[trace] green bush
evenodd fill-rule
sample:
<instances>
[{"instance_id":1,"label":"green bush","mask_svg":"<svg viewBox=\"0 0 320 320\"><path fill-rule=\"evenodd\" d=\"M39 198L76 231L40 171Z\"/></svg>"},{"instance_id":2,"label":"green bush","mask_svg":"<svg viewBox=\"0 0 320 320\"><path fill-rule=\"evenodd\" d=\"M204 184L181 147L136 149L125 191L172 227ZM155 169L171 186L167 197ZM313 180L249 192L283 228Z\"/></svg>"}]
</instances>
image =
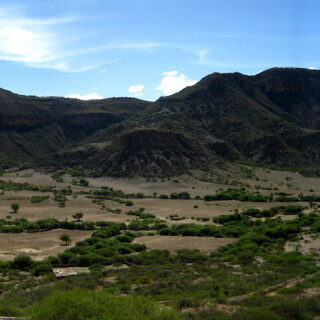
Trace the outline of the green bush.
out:
<instances>
[{"instance_id":1,"label":"green bush","mask_svg":"<svg viewBox=\"0 0 320 320\"><path fill-rule=\"evenodd\" d=\"M121 320L172 320L184 319L179 313L171 309L163 307L150 299L139 296L120 296L112 295L104 291L97 291L99 292L77 289L70 291L60 290L62 291L56 291L50 296L46 298L38 305L30 309L31 320L60 320L81 319L92 320L103 319L110 320L114 319Z\"/></svg>"},{"instance_id":2,"label":"green bush","mask_svg":"<svg viewBox=\"0 0 320 320\"><path fill-rule=\"evenodd\" d=\"M46 195L48 196L32 196L30 202L33 203L39 203L44 201L45 200L50 198L50 196Z\"/></svg>"},{"instance_id":3,"label":"green bush","mask_svg":"<svg viewBox=\"0 0 320 320\"><path fill-rule=\"evenodd\" d=\"M15 257L12 264L12 268L15 269L19 269L23 271L28 269L32 266L34 262L33 261L29 256L25 255L20 255L16 257Z\"/></svg>"},{"instance_id":4,"label":"green bush","mask_svg":"<svg viewBox=\"0 0 320 320\"><path fill-rule=\"evenodd\" d=\"M214 195L205 195L204 198L205 201L209 201L228 200L249 201L252 202L264 202L268 201L268 197L262 195L258 193L256 194L249 193L244 190L234 189L229 188L225 191L223 191Z\"/></svg>"},{"instance_id":5,"label":"green bush","mask_svg":"<svg viewBox=\"0 0 320 320\"><path fill-rule=\"evenodd\" d=\"M302 206L288 206L284 209L283 214L286 215L294 215L298 214L302 212L303 208Z\"/></svg>"},{"instance_id":6,"label":"green bush","mask_svg":"<svg viewBox=\"0 0 320 320\"><path fill-rule=\"evenodd\" d=\"M47 263L40 263L36 265L32 271L35 276L38 276L50 273L52 272L52 268L51 264Z\"/></svg>"}]
</instances>

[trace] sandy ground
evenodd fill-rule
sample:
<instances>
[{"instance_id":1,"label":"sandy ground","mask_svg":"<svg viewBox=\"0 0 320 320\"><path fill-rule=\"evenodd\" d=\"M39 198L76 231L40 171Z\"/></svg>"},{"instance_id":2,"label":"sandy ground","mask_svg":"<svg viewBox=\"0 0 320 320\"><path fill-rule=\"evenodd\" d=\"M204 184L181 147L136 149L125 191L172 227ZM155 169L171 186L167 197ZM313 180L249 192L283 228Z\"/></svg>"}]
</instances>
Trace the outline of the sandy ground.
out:
<instances>
[{"instance_id":1,"label":"sandy ground","mask_svg":"<svg viewBox=\"0 0 320 320\"><path fill-rule=\"evenodd\" d=\"M85 198L85 195L78 195L76 199L71 196L67 196L68 200L65 207L59 207L57 202L51 199L48 199L40 203L30 203L30 198L35 195L46 195L46 193L33 192L24 190L16 192L11 191L3 196L0 196L0 218L5 218L11 215L11 219L20 218L25 218L32 222L43 218L55 218L61 220L69 219L67 221L73 221L72 215L77 212L83 212L84 214L82 221L97 221L106 220L116 222L123 222L127 220L133 219L133 217L122 214L117 214L109 212L105 210L101 210L99 205L92 203L92 199ZM110 207L112 209L121 208L125 211L130 210L124 205L120 205L116 202L112 201L104 201L106 207ZM19 212L14 214L10 206L12 202L18 202L20 206ZM13 200L4 200L6 199L15 199ZM52 197L52 194L47 193Z\"/></svg>"},{"instance_id":2,"label":"sandy ground","mask_svg":"<svg viewBox=\"0 0 320 320\"><path fill-rule=\"evenodd\" d=\"M122 190L127 193L133 193L142 192L149 196L155 193L159 194L163 193L168 195L172 192L180 192L184 191L188 192L193 196L199 195L202 196L209 193L214 193L220 188L233 188L234 186L221 183L212 183L201 181L197 178L187 175L182 176L165 180L157 179L149 181L143 178L136 178L130 179L105 177L97 178L88 178L90 185L96 187L107 186ZM296 193L302 192L309 195L311 188L316 192L320 193L320 178L311 178L305 177L296 172L279 171L262 168L251 168L254 174L253 178L249 179L231 171L225 171L221 170L217 173L230 181L235 180L246 183L253 187L256 186L277 188L281 191ZM67 175L63 176L65 183L58 183L52 180L50 173L40 172L36 172L32 169L28 169L20 172L10 172L0 178L3 180L11 180L15 182L27 182L38 185L47 185L63 187L70 185L73 178ZM260 189L260 192L268 194L275 191L268 191ZM203 174L195 171L195 176L201 177ZM72 186L73 189L83 189L83 187ZM213 180L217 177L210 176Z\"/></svg>"},{"instance_id":3,"label":"sandy ground","mask_svg":"<svg viewBox=\"0 0 320 320\"><path fill-rule=\"evenodd\" d=\"M207 217L211 218L220 215L233 214L236 208L239 212L251 208L257 208L262 210L277 206L287 205L282 202L262 202L258 203L252 202L228 201L221 201L205 202L201 200L170 200L147 198L143 199L134 199L134 206L132 207L134 210L142 207L145 208L145 212L150 212L161 218L165 218L171 215L177 214L180 217L184 217L188 218L195 217ZM307 205L307 203L300 202L298 203L290 203L290 205ZM194 208L194 206L198 206L198 208Z\"/></svg>"},{"instance_id":4,"label":"sandy ground","mask_svg":"<svg viewBox=\"0 0 320 320\"><path fill-rule=\"evenodd\" d=\"M59 207L58 202L54 201L50 198L40 203L30 204L30 198L35 195L44 195L48 194L24 190L19 192L10 191L0 197L0 218L5 218L11 215L11 219L20 218L25 218L30 221L34 221L44 218L55 218L61 220L73 221L72 215L77 212L83 212L84 216L83 221L97 221L106 220L116 222L123 222L136 218L132 216L125 215L124 213L133 210L137 210L140 208L145 208L145 212L149 212L157 216L158 218L165 219L171 215L176 215L187 218L181 221L187 222L200 223L195 220L191 220L192 217L206 217L211 218L220 215L229 214L233 214L236 208L239 212L251 208L266 209L275 206L286 205L283 203L277 202L255 203L251 202L229 201L223 201L205 202L201 200L167 200L156 198L133 199L134 205L130 207L108 200L104 201L104 205L112 209L121 209L123 213L117 214L101 209L102 208L84 195L78 195L76 199L69 195L66 207ZM12 202L18 202L20 205L19 213L13 214L10 206ZM284 219L291 219L296 216L283 216ZM296 203L301 205L307 205L307 203ZM49 193L50 197L53 195Z\"/></svg>"},{"instance_id":5,"label":"sandy ground","mask_svg":"<svg viewBox=\"0 0 320 320\"><path fill-rule=\"evenodd\" d=\"M240 212L246 209L253 208L266 209L274 206L289 205L285 203L261 203L229 201L206 202L199 200L165 200L154 198L133 199L134 205L130 207L111 201L104 201L104 205L112 209L122 209L123 214L117 214L104 210L83 195L79 195L75 198L69 195L66 207L59 208L58 203L52 200L53 193L42 193L23 190L18 192L10 191L0 196L0 219L11 215L11 219L20 218L25 218L31 221L49 217L64 220L73 221L72 214L80 211L84 213L83 221L104 221L125 222L135 218L124 213L130 210L136 210L143 207L145 211L152 213L163 220L172 215L176 215L187 218L179 221L168 220L168 223L189 223L210 224L213 222L200 222L190 218L205 217L211 218L220 215L234 213L236 208ZM107 186L122 190L126 193L136 193L140 192L150 196L184 191L190 193L193 197L197 195L214 194L220 188L238 188L229 184L213 183L201 181L193 176L184 175L180 177L163 180L159 179L151 181L142 178L126 179L117 179L106 177L93 179L89 178L90 187L83 187L71 185L73 178L67 175L63 176L64 182L58 183L52 180L50 173L36 172L30 169L18 172L10 172L0 178L2 180L34 184L41 186L49 185L64 188L70 186L75 193L82 190L89 191L96 187ZM278 190L259 190L263 195L282 191L294 194L302 193L312 195L311 188L316 194L320 194L320 178L306 178L295 172L272 171L255 167L253 179L248 179L239 171L234 173L220 170L219 174L230 181L235 180L248 184L252 187L257 186L268 188L278 188ZM65 250L65 246L60 246L59 239L60 230L30 234L0 234L0 259L7 260L23 252L30 254L33 258L39 259ZM189 237L169 237L148 236L137 238L137 243L141 241L151 248L167 249L174 251L182 248L199 249L205 252L209 252L224 244L234 241L234 239L224 239ZM75 241L89 237L91 232L69 230L68 232ZM317 249L320 245L320 240L310 240L310 243L301 241L302 250ZM35 195L46 195L48 194L51 198L35 205L30 203L30 198ZM20 211L16 214L12 214L10 206L12 202L20 203ZM288 244L287 250L293 250L298 243ZM292 219L296 216L283 216L282 219ZM218 178L210 176L210 180ZM298 203L302 205L309 205L306 203ZM67 229L60 232L66 233Z\"/></svg>"},{"instance_id":6,"label":"sandy ground","mask_svg":"<svg viewBox=\"0 0 320 320\"><path fill-rule=\"evenodd\" d=\"M259 178L259 181L253 180L247 182L253 186L258 185L266 187L275 187L279 188L279 191L284 191L290 193L297 193L302 192L305 194L313 194L308 190L313 189L315 193L320 193L320 178L311 178L303 176L297 172L278 171L274 170L269 170L261 168L256 168L255 171L256 176ZM268 181L262 181L266 179Z\"/></svg>"},{"instance_id":7,"label":"sandy ground","mask_svg":"<svg viewBox=\"0 0 320 320\"><path fill-rule=\"evenodd\" d=\"M92 231L68 230L56 229L45 232L31 233L9 234L0 233L0 259L4 261L12 260L16 256L22 254L26 254L30 256L35 260L40 260L51 255L55 255L64 251L70 247L78 241L86 239L90 237ZM60 235L65 233L69 234L72 240L72 242L70 246L61 245L63 244L59 239Z\"/></svg>"},{"instance_id":8,"label":"sandy ground","mask_svg":"<svg viewBox=\"0 0 320 320\"><path fill-rule=\"evenodd\" d=\"M198 249L203 252L207 254L221 246L237 241L239 239L231 238L223 238L201 237L193 237L171 236L158 236L145 236L139 237L134 240L134 243L145 244L148 249L166 249L172 252L183 249Z\"/></svg>"},{"instance_id":9,"label":"sandy ground","mask_svg":"<svg viewBox=\"0 0 320 320\"><path fill-rule=\"evenodd\" d=\"M311 251L315 251L319 256L320 254L320 238L312 239L311 235L303 235L303 239L299 240L300 241L291 242L287 241L285 248L286 251L289 252L295 251L297 246L298 246L298 250L303 254L310 254Z\"/></svg>"}]
</instances>

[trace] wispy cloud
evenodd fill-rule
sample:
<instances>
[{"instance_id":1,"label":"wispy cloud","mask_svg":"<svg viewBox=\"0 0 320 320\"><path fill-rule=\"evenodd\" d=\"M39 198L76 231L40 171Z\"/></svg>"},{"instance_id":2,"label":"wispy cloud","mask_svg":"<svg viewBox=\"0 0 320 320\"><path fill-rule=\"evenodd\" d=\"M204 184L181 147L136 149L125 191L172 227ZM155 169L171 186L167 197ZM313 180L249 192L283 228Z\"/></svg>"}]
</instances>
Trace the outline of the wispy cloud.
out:
<instances>
[{"instance_id":1,"label":"wispy cloud","mask_svg":"<svg viewBox=\"0 0 320 320\"><path fill-rule=\"evenodd\" d=\"M217 63L209 58L210 51L209 50L190 45L183 45L166 43L154 41L123 41L108 43L98 43L91 45L90 37L85 34L74 36L75 24L85 18L77 16L68 16L44 18L36 18L27 16L24 12L22 7L0 7L0 60L10 61L20 63L33 68L42 68L53 69L65 72L82 72L98 68L100 68L100 72L105 72L105 66L120 61L115 54L118 50L125 51L130 51L134 50L152 53L158 50L169 49L190 53L199 59L189 62L205 66L226 67L222 62ZM110 51L109 59L101 58L101 54Z\"/></svg>"},{"instance_id":2,"label":"wispy cloud","mask_svg":"<svg viewBox=\"0 0 320 320\"><path fill-rule=\"evenodd\" d=\"M63 51L62 39L57 32L56 28L62 25L70 23L78 20L78 18L69 16L63 17L45 19L31 18L25 16L22 12L21 8L17 7L1 7L0 12L0 59L8 61L20 62L33 67L40 67L51 68L61 70L68 69L67 63L61 59L61 51Z\"/></svg>"},{"instance_id":3,"label":"wispy cloud","mask_svg":"<svg viewBox=\"0 0 320 320\"><path fill-rule=\"evenodd\" d=\"M270 67L271 66L267 64L253 63L246 63L234 61L232 62L220 59L213 59L210 55L211 51L207 49L204 49L200 50L195 53L198 58L197 60L189 61L192 63L208 67L212 67L230 69L242 69L246 68L259 69L265 69ZM280 62L279 65L283 65Z\"/></svg>"},{"instance_id":4,"label":"wispy cloud","mask_svg":"<svg viewBox=\"0 0 320 320\"><path fill-rule=\"evenodd\" d=\"M84 47L79 40L78 44L73 42L74 37L70 33L66 32L66 25L80 21L79 17L72 16L58 17L45 19L31 18L25 15L22 7L0 7L0 60L11 61L21 63L34 68L45 68L68 72L77 72L86 71L118 61L118 59L111 59L102 63L96 63L92 55L111 50L152 50L163 45L155 42L134 42L112 43L95 46ZM90 56L91 59L75 59L75 57Z\"/></svg>"}]
</instances>

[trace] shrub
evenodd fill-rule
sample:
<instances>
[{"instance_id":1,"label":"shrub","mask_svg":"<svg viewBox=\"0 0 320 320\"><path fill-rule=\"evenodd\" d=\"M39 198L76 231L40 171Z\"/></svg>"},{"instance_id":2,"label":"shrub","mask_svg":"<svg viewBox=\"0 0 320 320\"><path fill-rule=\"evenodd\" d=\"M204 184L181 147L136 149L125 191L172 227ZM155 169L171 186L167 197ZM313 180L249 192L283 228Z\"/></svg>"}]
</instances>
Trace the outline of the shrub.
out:
<instances>
[{"instance_id":1,"label":"shrub","mask_svg":"<svg viewBox=\"0 0 320 320\"><path fill-rule=\"evenodd\" d=\"M260 194L255 194L249 193L244 190L234 189L228 189L225 191L223 191L214 195L205 195L204 198L205 201L209 201L228 200L248 201L255 202L264 202L268 201L268 197L264 196Z\"/></svg>"},{"instance_id":2,"label":"shrub","mask_svg":"<svg viewBox=\"0 0 320 320\"><path fill-rule=\"evenodd\" d=\"M276 196L275 201L280 202L297 202L300 200L296 197L280 196L278 197L277 198Z\"/></svg>"},{"instance_id":3,"label":"shrub","mask_svg":"<svg viewBox=\"0 0 320 320\"><path fill-rule=\"evenodd\" d=\"M139 296L121 296L113 295L104 291L95 292L87 290L74 289L71 291L64 290L56 291L50 296L44 299L40 304L31 308L31 319L36 320L54 320L85 319L90 320L94 319L141 320L162 320L166 319L177 320L185 318L177 312L168 308L164 308L157 303L147 298Z\"/></svg>"},{"instance_id":4,"label":"shrub","mask_svg":"<svg viewBox=\"0 0 320 320\"><path fill-rule=\"evenodd\" d=\"M46 195L48 196L32 196L30 202L33 203L38 203L50 198L50 196Z\"/></svg>"},{"instance_id":5,"label":"shrub","mask_svg":"<svg viewBox=\"0 0 320 320\"><path fill-rule=\"evenodd\" d=\"M120 235L115 238L115 239L121 242L125 242L130 243L132 242L132 238L127 235Z\"/></svg>"},{"instance_id":6,"label":"shrub","mask_svg":"<svg viewBox=\"0 0 320 320\"><path fill-rule=\"evenodd\" d=\"M288 206L284 209L283 214L286 215L294 215L298 214L302 212L303 208L302 206Z\"/></svg>"},{"instance_id":7,"label":"shrub","mask_svg":"<svg viewBox=\"0 0 320 320\"><path fill-rule=\"evenodd\" d=\"M185 192L182 192L178 194L178 198L181 199L187 200L191 198L189 193Z\"/></svg>"},{"instance_id":8,"label":"shrub","mask_svg":"<svg viewBox=\"0 0 320 320\"><path fill-rule=\"evenodd\" d=\"M13 203L11 204L11 208L15 214L16 213L17 213L20 207L21 206L17 203Z\"/></svg>"},{"instance_id":9,"label":"shrub","mask_svg":"<svg viewBox=\"0 0 320 320\"><path fill-rule=\"evenodd\" d=\"M15 269L19 269L23 271L28 269L33 265L33 261L29 256L25 255L20 255L16 257L15 258L12 264L12 268Z\"/></svg>"},{"instance_id":10,"label":"shrub","mask_svg":"<svg viewBox=\"0 0 320 320\"><path fill-rule=\"evenodd\" d=\"M50 273L52 272L52 268L51 264L45 263L41 263L37 265L36 265L34 269L33 270L33 274L36 276L38 276Z\"/></svg>"}]
</instances>

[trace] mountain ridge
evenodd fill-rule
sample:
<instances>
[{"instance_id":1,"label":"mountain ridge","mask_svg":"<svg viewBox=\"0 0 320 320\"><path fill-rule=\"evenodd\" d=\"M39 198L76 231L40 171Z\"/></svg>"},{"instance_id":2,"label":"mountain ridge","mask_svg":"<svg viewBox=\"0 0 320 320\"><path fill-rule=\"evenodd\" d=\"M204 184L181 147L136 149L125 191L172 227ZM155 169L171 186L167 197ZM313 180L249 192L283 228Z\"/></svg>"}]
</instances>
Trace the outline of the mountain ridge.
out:
<instances>
[{"instance_id":1,"label":"mountain ridge","mask_svg":"<svg viewBox=\"0 0 320 320\"><path fill-rule=\"evenodd\" d=\"M56 137L63 140L53 143L56 147L44 152L56 159L56 165L75 165L77 158L69 149L80 145L83 153L78 159L80 164L88 171L100 175L130 176L136 174L172 175L194 168L207 168L228 161L253 162L268 164L303 167L320 165L320 71L297 68L271 68L251 77L240 73L214 73L207 76L194 85L168 97L162 97L153 103L127 98L122 98L82 102L60 98L53 101L48 98L36 98L32 102L45 101L49 105L59 110L67 103L70 107L67 113L61 111L50 124L54 133L50 136L45 136L44 142ZM0 92L0 143L2 134L11 130L1 130L1 121L3 106ZM32 116L42 120L37 107ZM97 143L106 147L94 148ZM68 157L75 159L68 164ZM20 100L13 95L15 103ZM42 163L45 167L46 161L44 156ZM12 138L15 144L20 140ZM40 111L46 114L47 108ZM64 134L58 135L59 129ZM22 140L20 147L25 146ZM66 123L64 127L59 121ZM67 154L66 158L60 161Z\"/></svg>"}]
</instances>

